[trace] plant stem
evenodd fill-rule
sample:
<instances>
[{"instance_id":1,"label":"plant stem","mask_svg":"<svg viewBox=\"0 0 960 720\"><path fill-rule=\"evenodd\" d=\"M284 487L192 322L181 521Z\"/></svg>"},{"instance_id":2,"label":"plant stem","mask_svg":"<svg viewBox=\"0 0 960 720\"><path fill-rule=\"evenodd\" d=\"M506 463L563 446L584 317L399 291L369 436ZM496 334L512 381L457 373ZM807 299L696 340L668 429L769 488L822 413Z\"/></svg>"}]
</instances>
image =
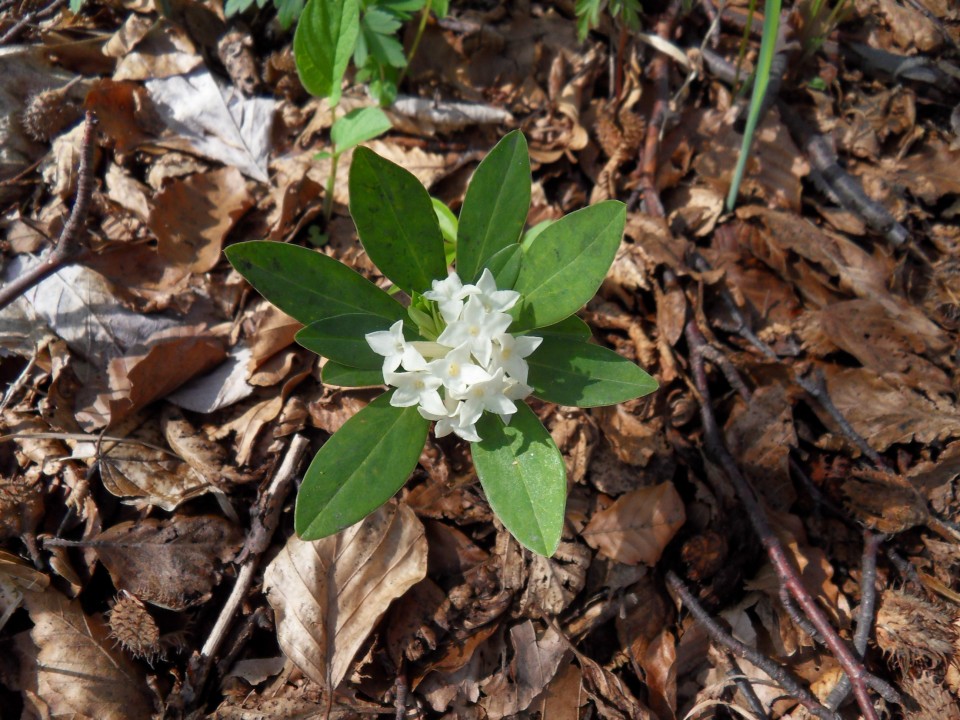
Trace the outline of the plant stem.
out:
<instances>
[{"instance_id":1,"label":"plant stem","mask_svg":"<svg viewBox=\"0 0 960 720\"><path fill-rule=\"evenodd\" d=\"M400 73L396 84L398 89L403 80L420 44L432 6L432 0L427 0L422 11L419 25L407 59L407 63Z\"/></svg>"}]
</instances>

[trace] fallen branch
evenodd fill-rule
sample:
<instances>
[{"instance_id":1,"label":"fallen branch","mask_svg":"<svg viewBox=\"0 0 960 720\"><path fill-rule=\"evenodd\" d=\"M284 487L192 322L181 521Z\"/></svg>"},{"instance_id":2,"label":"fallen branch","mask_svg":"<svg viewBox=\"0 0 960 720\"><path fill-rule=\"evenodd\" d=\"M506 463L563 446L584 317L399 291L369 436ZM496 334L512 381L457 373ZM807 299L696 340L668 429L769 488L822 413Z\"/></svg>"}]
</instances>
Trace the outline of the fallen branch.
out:
<instances>
[{"instance_id":1,"label":"fallen branch","mask_svg":"<svg viewBox=\"0 0 960 720\"><path fill-rule=\"evenodd\" d=\"M0 311L27 291L64 267L76 261L84 249L83 232L90 204L94 183L93 163L97 120L92 112L88 111L86 115L78 173L76 200L65 225L55 246L35 265L0 289Z\"/></svg>"},{"instance_id":2,"label":"fallen branch","mask_svg":"<svg viewBox=\"0 0 960 720\"><path fill-rule=\"evenodd\" d=\"M861 658L865 655L875 613L876 600L877 556L879 547L885 536L864 531L864 548L861 567L860 593L861 597L856 620L857 625L854 637L854 648ZM849 694L851 687L850 679L845 674L826 698L825 705L832 710L836 710Z\"/></svg>"},{"instance_id":3,"label":"fallen branch","mask_svg":"<svg viewBox=\"0 0 960 720\"><path fill-rule=\"evenodd\" d=\"M52 15L61 7L66 4L66 0L55 0L51 4L43 8L26 13L0 36L0 46L6 45L12 43L16 38L30 23L44 19Z\"/></svg>"},{"instance_id":4,"label":"fallen branch","mask_svg":"<svg viewBox=\"0 0 960 720\"><path fill-rule=\"evenodd\" d=\"M280 510L293 484L294 477L310 443L301 435L294 435L281 465L263 494L261 504L263 511L255 516L242 555L244 560L232 590L199 654L192 657L189 664L188 673L179 692L168 704L168 708L182 710L193 705L205 686L214 659L231 625L236 618L239 607L246 596L259 565L259 560L279 522Z\"/></svg>"},{"instance_id":5,"label":"fallen branch","mask_svg":"<svg viewBox=\"0 0 960 720\"><path fill-rule=\"evenodd\" d=\"M839 720L839 715L823 706L817 699L789 670L765 655L738 640L722 628L719 624L699 603L680 578L671 570L666 573L666 582L680 597L683 603L714 641L727 649L733 654L750 662L764 672L802 705L810 713L823 720Z\"/></svg>"},{"instance_id":6,"label":"fallen branch","mask_svg":"<svg viewBox=\"0 0 960 720\"><path fill-rule=\"evenodd\" d=\"M704 443L707 450L733 485L755 531L766 551L780 582L797 602L849 677L859 706L866 720L879 720L868 692L868 685L879 692L887 701L899 703L899 695L886 683L871 675L831 625L825 613L804 585L797 569L789 559L783 546L771 528L761 504L725 446L713 412L701 348L706 342L694 320L686 324L685 333L690 350L691 370L695 385L701 397L701 419L704 430Z\"/></svg>"}]
</instances>

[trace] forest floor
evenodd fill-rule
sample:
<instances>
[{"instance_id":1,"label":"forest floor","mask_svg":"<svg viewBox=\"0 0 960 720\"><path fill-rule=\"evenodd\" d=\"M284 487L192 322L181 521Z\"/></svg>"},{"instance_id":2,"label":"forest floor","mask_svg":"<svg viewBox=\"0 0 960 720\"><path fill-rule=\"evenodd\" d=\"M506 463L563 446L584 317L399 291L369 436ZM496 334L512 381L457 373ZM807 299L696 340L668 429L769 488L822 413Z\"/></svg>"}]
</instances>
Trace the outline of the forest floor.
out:
<instances>
[{"instance_id":1,"label":"forest floor","mask_svg":"<svg viewBox=\"0 0 960 720\"><path fill-rule=\"evenodd\" d=\"M222 257L229 243L260 238L315 247L384 285L359 244L346 206L350 154L340 161L331 222L323 219L331 110L299 85L290 43L271 6L226 19L219 2L177 1L163 18L152 0L88 0L76 16L60 0L1 0L0 10L0 221L4 254L0 423L0 715L4 718L509 718L960 718L960 6L950 0L854 0L837 28L815 24L807 1L785 8L774 101L759 127L736 209L725 208L749 97L735 85L739 53L745 77L756 60L762 22L741 3L643 3L639 30L623 30L608 14L579 42L573 2L454 2L446 19L431 19L388 113L394 128L367 147L407 169L456 213L476 164L506 131L521 128L530 144L534 185L528 226L612 197L628 204L626 235L601 291L580 313L598 342L637 362L660 381L653 396L591 411L532 402L568 463L569 492L563 541L552 559L526 552L496 521L473 472L467 443L431 439L405 489L371 518L331 539L305 544L293 534L292 505L308 457L374 394L322 385L318 358L292 341L298 325L258 296ZM37 284L35 266L58 238L57 271ZM347 83L340 109L372 105L362 85ZM402 30L409 52L417 19Z\"/></svg>"}]
</instances>

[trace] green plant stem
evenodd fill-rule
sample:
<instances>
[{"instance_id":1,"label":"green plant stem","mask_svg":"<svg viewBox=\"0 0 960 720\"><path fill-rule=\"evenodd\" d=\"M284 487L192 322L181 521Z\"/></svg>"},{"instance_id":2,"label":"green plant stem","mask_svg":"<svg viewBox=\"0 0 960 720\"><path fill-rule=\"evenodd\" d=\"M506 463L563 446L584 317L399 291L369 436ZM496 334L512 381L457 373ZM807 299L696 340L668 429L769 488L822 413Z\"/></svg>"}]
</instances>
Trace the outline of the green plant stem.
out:
<instances>
[{"instance_id":1,"label":"green plant stem","mask_svg":"<svg viewBox=\"0 0 960 720\"><path fill-rule=\"evenodd\" d=\"M764 25L759 56L755 73L755 79L744 136L733 179L726 201L728 211L734 208L755 132L761 115L761 110L770 78L770 69L773 63L773 57L779 31L779 18L781 7L781 0L766 0L765 7Z\"/></svg>"},{"instance_id":2,"label":"green plant stem","mask_svg":"<svg viewBox=\"0 0 960 720\"><path fill-rule=\"evenodd\" d=\"M408 69L414 58L425 30L426 24L430 14L432 6L432 0L426 0L421 16L420 22L409 54L407 58L407 63L400 73L396 83L398 89L406 74Z\"/></svg>"}]
</instances>

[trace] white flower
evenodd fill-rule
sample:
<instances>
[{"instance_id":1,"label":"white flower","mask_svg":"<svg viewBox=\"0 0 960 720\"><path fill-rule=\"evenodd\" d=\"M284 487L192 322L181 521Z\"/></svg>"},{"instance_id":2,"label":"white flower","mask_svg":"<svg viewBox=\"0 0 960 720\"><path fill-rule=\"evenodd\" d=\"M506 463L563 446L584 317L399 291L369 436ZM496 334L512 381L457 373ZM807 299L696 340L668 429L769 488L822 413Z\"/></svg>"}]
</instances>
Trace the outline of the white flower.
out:
<instances>
[{"instance_id":1,"label":"white flower","mask_svg":"<svg viewBox=\"0 0 960 720\"><path fill-rule=\"evenodd\" d=\"M423 370L426 366L426 361L413 346L405 341L402 331L403 321L399 320L386 331L378 331L366 334L365 338L368 344L374 352L385 357L383 368L383 373L394 372L402 365L404 369L410 371Z\"/></svg>"},{"instance_id":2,"label":"white flower","mask_svg":"<svg viewBox=\"0 0 960 720\"><path fill-rule=\"evenodd\" d=\"M469 288L475 288L484 307L489 312L505 312L513 307L520 298L520 293L510 290L498 290L493 275L489 269L485 268L480 278L475 286L465 286Z\"/></svg>"},{"instance_id":3,"label":"white flower","mask_svg":"<svg viewBox=\"0 0 960 720\"><path fill-rule=\"evenodd\" d=\"M418 413L427 420L435 421L434 433L437 438L441 438L453 433L470 442L477 442L481 439L476 430L475 422L465 423L462 413L463 402L447 396L445 403L446 414L437 414L426 410L422 407L418 407Z\"/></svg>"},{"instance_id":4,"label":"white flower","mask_svg":"<svg viewBox=\"0 0 960 720\"><path fill-rule=\"evenodd\" d=\"M502 367L511 378L521 383L526 383L528 375L528 364L524 359L532 354L542 342L542 338L538 337L522 336L516 337L507 333L502 333L493 338L491 367Z\"/></svg>"},{"instance_id":5,"label":"white flower","mask_svg":"<svg viewBox=\"0 0 960 720\"><path fill-rule=\"evenodd\" d=\"M483 368L472 362L468 344L464 344L452 350L444 357L433 361L427 364L427 370L441 379L443 386L455 396L458 396L465 392L468 385L488 379L489 375Z\"/></svg>"},{"instance_id":6,"label":"white flower","mask_svg":"<svg viewBox=\"0 0 960 720\"><path fill-rule=\"evenodd\" d=\"M389 403L396 407L416 407L421 416L435 423L434 436L443 437L452 433L470 442L480 441L476 426L485 411L495 413L507 424L517 411L517 403L530 395L527 358L542 342L541 338L525 336L515 337L507 331L513 319L506 312L518 302L520 294L511 290L498 290L492 273L486 268L476 285L464 285L454 272L445 279L433 281L431 290L422 296L437 304L446 326L435 341L418 340L407 342L403 335L403 321L398 321L388 330L366 334L366 339L373 351L384 357L383 374L385 383L395 389Z\"/></svg>"},{"instance_id":7,"label":"white flower","mask_svg":"<svg viewBox=\"0 0 960 720\"><path fill-rule=\"evenodd\" d=\"M432 280L432 290L423 293L424 298L437 302L442 316L445 322L450 323L456 320L459 316L463 307L463 300L467 295L478 291L472 284L464 287L458 275L451 271L446 280Z\"/></svg>"},{"instance_id":8,"label":"white flower","mask_svg":"<svg viewBox=\"0 0 960 720\"><path fill-rule=\"evenodd\" d=\"M494 374L487 380L474 383L468 388L464 396L463 406L460 411L462 422L475 423L485 410L496 413L507 422L507 418L517 411L516 405L507 397L506 392L508 387L503 368L498 368Z\"/></svg>"},{"instance_id":9,"label":"white flower","mask_svg":"<svg viewBox=\"0 0 960 720\"><path fill-rule=\"evenodd\" d=\"M467 344L472 354L482 366L487 366L490 362L493 350L492 343L494 336L504 333L512 321L511 316L500 312L487 312L479 295L472 295L467 302L459 319L449 323L438 338L439 343L453 347Z\"/></svg>"},{"instance_id":10,"label":"white flower","mask_svg":"<svg viewBox=\"0 0 960 720\"><path fill-rule=\"evenodd\" d=\"M416 405L427 410L432 413L442 414L446 412L444 402L439 393L439 389L442 385L441 379L426 371L416 371L403 373L385 372L384 377L387 384L396 388L394 393L390 400L391 405L397 407L407 407Z\"/></svg>"}]
</instances>

